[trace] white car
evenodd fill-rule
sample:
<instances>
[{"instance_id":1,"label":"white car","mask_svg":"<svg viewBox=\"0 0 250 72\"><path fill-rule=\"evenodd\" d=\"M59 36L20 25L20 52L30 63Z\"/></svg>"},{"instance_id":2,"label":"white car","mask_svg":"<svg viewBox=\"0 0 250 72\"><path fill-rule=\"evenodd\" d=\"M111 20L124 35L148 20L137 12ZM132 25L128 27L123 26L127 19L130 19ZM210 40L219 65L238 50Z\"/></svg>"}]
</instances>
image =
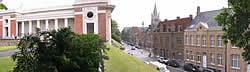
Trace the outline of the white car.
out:
<instances>
[{"instance_id":1,"label":"white car","mask_svg":"<svg viewBox=\"0 0 250 72\"><path fill-rule=\"evenodd\" d=\"M168 62L168 59L163 57L161 57L157 60L161 63L165 63Z\"/></svg>"}]
</instances>

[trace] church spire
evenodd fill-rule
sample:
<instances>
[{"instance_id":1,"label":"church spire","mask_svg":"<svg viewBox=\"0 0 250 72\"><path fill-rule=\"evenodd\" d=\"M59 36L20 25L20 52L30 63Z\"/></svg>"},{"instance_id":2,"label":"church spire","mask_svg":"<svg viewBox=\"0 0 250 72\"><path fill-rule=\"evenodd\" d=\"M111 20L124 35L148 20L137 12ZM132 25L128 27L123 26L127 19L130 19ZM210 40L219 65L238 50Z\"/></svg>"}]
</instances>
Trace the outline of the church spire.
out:
<instances>
[{"instance_id":1,"label":"church spire","mask_svg":"<svg viewBox=\"0 0 250 72\"><path fill-rule=\"evenodd\" d=\"M157 11L156 2L154 8L154 13L152 14L157 15Z\"/></svg>"}]
</instances>

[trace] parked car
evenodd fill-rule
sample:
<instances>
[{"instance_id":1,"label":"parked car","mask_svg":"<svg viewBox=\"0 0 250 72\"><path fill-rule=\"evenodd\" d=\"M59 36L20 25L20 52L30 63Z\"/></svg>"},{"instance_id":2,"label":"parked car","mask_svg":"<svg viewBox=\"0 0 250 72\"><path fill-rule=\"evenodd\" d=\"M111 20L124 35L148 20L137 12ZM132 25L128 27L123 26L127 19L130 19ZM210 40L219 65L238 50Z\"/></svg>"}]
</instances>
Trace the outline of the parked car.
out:
<instances>
[{"instance_id":1,"label":"parked car","mask_svg":"<svg viewBox=\"0 0 250 72\"><path fill-rule=\"evenodd\" d=\"M135 50L135 47L132 47L131 50Z\"/></svg>"},{"instance_id":2,"label":"parked car","mask_svg":"<svg viewBox=\"0 0 250 72\"><path fill-rule=\"evenodd\" d=\"M198 67L193 65L194 64L185 64L184 66L184 70L190 72L201 72Z\"/></svg>"},{"instance_id":3,"label":"parked car","mask_svg":"<svg viewBox=\"0 0 250 72\"><path fill-rule=\"evenodd\" d=\"M164 64L167 64L165 65L171 66L176 68L181 66L180 65L176 60L170 60Z\"/></svg>"},{"instance_id":4,"label":"parked car","mask_svg":"<svg viewBox=\"0 0 250 72\"><path fill-rule=\"evenodd\" d=\"M163 57L160 57L158 60L158 62L163 63L167 63L168 61L168 59Z\"/></svg>"},{"instance_id":5,"label":"parked car","mask_svg":"<svg viewBox=\"0 0 250 72\"><path fill-rule=\"evenodd\" d=\"M138 49L141 49L138 45L134 46Z\"/></svg>"}]
</instances>

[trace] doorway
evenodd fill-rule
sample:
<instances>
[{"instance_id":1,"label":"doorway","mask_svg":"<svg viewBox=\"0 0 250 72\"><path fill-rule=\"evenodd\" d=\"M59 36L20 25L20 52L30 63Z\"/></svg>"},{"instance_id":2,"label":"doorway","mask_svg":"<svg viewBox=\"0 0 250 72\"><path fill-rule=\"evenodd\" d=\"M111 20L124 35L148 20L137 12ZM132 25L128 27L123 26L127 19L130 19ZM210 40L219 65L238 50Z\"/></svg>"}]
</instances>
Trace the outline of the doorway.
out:
<instances>
[{"instance_id":1,"label":"doorway","mask_svg":"<svg viewBox=\"0 0 250 72\"><path fill-rule=\"evenodd\" d=\"M203 53L203 58L202 65L205 69L207 66L207 62L206 59L207 61L206 57L206 53Z\"/></svg>"}]
</instances>

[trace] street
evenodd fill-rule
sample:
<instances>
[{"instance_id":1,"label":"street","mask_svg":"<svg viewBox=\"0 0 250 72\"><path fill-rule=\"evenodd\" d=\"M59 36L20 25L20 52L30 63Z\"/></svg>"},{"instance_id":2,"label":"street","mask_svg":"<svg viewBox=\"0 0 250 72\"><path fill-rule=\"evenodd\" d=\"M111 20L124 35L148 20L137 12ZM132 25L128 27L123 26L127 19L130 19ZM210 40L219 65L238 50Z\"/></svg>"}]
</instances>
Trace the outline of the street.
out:
<instances>
[{"instance_id":1,"label":"street","mask_svg":"<svg viewBox=\"0 0 250 72\"><path fill-rule=\"evenodd\" d=\"M132 50L132 46L133 48L134 46L129 45L125 43L122 43L125 48L125 50L122 50L125 52L134 56L144 62L147 61L145 62L153 61L153 59L149 57L148 57L150 53L149 52L149 51L143 49L145 48L137 49L139 48L135 48L135 50Z\"/></svg>"}]
</instances>

